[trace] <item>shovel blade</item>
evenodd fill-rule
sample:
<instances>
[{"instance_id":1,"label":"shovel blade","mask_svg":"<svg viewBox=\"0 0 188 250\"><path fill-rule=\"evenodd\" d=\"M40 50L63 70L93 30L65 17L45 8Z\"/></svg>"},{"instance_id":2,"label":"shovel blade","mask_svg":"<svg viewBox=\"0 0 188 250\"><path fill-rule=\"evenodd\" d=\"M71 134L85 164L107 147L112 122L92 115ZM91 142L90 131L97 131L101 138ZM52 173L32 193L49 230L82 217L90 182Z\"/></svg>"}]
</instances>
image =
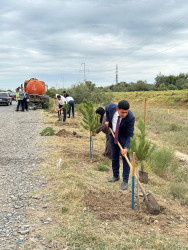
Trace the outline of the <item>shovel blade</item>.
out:
<instances>
[{"instance_id":1,"label":"shovel blade","mask_svg":"<svg viewBox=\"0 0 188 250\"><path fill-rule=\"evenodd\" d=\"M147 197L148 198L144 199L147 209L150 214L152 214L156 215L160 213L160 207L156 200L153 196L153 195L149 193L148 195L147 193Z\"/></svg>"}]
</instances>

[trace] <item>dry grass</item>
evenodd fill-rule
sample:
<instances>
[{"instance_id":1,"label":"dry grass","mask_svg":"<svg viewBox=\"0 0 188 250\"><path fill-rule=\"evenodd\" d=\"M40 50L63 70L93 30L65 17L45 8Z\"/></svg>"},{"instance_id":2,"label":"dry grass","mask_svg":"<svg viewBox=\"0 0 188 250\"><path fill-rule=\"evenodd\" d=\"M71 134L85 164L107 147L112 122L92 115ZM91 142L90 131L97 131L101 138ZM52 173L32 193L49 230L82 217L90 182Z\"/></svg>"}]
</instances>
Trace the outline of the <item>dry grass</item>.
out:
<instances>
[{"instance_id":1,"label":"dry grass","mask_svg":"<svg viewBox=\"0 0 188 250\"><path fill-rule=\"evenodd\" d=\"M160 215L154 216L147 214L144 203L141 202L142 211L138 211L136 203L134 213L131 208L131 180L127 192L120 191L120 181L112 184L107 181L112 175L112 171L95 171L100 166L105 166L111 169L111 161L101 156L105 146L105 136L101 133L94 138L94 142L93 160L91 161L89 157L89 134L80 125L81 117L76 112L76 119L68 119L66 124L54 122L58 118L53 114L44 112L43 115L45 125L50 124L57 132L63 129L67 131L67 137L60 136L44 137L40 138L44 149L43 157L45 160L43 164L43 171L42 175L46 176L48 184L45 189L40 191L40 196L45 198L48 193L49 195L44 202L49 206L45 211L37 210L33 216L33 220L38 226L33 234L41 237L45 237L46 241L53 246L53 249L61 249L65 248L70 249L186 249L186 240L187 234L186 221L188 217L187 212L187 208L176 202L171 200L170 193L169 182L153 174L150 175L150 184L146 187L148 191L152 191L162 207L162 211ZM52 218L52 223L44 227L38 218L45 216ZM40 241L36 241L31 249L39 249ZM59 167L57 163L60 157L63 161ZM80 137L73 136L73 131L77 133Z\"/></svg>"},{"instance_id":2,"label":"dry grass","mask_svg":"<svg viewBox=\"0 0 188 250\"><path fill-rule=\"evenodd\" d=\"M188 90L186 89L184 90L179 90L159 91L149 91L129 92L117 92L113 93L114 97L113 101L117 102L120 100L125 99L131 103L131 105L135 105L135 103L137 104L144 103L145 98L147 98L147 101L149 105L160 107L164 107L169 108L167 107L173 108L180 107L185 110L188 106Z\"/></svg>"}]
</instances>

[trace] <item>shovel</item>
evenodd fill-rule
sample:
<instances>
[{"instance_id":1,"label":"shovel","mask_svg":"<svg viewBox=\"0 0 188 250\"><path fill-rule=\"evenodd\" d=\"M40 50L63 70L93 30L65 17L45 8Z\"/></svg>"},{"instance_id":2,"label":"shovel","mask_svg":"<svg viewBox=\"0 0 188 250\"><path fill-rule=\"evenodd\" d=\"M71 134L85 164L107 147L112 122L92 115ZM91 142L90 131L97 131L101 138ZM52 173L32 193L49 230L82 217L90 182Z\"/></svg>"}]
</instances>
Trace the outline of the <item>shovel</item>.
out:
<instances>
[{"instance_id":1,"label":"shovel","mask_svg":"<svg viewBox=\"0 0 188 250\"><path fill-rule=\"evenodd\" d=\"M135 172L135 177L138 182L140 188L142 192L144 197L144 201L146 205L147 209L150 214L154 214L156 215L160 213L160 207L156 200L151 193L149 193L147 194L137 176ZM126 157L125 158L132 172L133 168L133 167L128 158L126 154L122 156ZM113 130L110 128L109 128L114 138L115 138L115 136ZM123 149L121 145L118 140L118 146L119 146L122 151Z\"/></svg>"}]
</instances>

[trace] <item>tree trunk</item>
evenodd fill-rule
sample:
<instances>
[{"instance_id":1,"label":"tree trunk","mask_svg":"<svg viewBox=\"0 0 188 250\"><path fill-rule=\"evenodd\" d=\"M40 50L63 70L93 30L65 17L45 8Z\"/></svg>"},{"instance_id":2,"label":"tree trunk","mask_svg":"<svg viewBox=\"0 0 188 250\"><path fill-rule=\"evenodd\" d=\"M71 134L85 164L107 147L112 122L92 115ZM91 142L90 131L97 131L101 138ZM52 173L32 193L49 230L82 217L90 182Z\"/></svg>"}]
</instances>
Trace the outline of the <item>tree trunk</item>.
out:
<instances>
[{"instance_id":1,"label":"tree trunk","mask_svg":"<svg viewBox=\"0 0 188 250\"><path fill-rule=\"evenodd\" d=\"M139 179L141 183L148 184L148 173L144 171L144 164L142 160L141 165L141 170L139 172Z\"/></svg>"}]
</instances>

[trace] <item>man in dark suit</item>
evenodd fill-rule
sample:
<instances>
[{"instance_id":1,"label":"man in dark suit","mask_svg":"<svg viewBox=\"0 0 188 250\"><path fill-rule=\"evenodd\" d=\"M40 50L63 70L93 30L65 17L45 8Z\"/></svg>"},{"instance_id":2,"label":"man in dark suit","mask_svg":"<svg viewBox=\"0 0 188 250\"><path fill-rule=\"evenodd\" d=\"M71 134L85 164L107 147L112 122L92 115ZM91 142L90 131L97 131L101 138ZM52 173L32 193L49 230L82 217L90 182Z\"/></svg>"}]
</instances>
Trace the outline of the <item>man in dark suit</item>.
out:
<instances>
[{"instance_id":1,"label":"man in dark suit","mask_svg":"<svg viewBox=\"0 0 188 250\"><path fill-rule=\"evenodd\" d=\"M69 96L70 95L65 92L67 91L63 91L63 95L65 98Z\"/></svg>"},{"instance_id":2,"label":"man in dark suit","mask_svg":"<svg viewBox=\"0 0 188 250\"><path fill-rule=\"evenodd\" d=\"M129 110L130 106L128 102L124 100L123 100L118 103L118 105L114 104L110 104L106 106L106 123L105 121L106 126L111 127L114 132L115 136L115 140L111 133L110 134L110 142L112 154L112 163L113 177L108 181L110 182L114 182L119 180L119 173L120 163L119 161L120 149L117 143L119 141L123 149L121 152L122 155L126 154L129 159L129 155L127 151L130 145L130 138L133 137L134 129L135 118L132 112ZM128 187L128 182L130 169L128 164L123 156L122 156L123 162L123 181L121 185L121 190L126 190Z\"/></svg>"}]
</instances>

